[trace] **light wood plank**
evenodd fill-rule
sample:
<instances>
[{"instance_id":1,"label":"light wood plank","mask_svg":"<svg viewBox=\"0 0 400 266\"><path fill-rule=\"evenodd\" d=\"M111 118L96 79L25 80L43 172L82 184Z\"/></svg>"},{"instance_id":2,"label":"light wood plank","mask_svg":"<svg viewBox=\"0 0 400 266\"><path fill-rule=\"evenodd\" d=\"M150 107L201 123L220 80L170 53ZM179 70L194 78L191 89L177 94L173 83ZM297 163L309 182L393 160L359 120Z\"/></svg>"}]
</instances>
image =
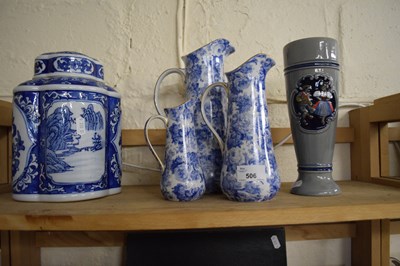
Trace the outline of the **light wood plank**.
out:
<instances>
[{"instance_id":1,"label":"light wood plank","mask_svg":"<svg viewBox=\"0 0 400 266\"><path fill-rule=\"evenodd\" d=\"M342 195L331 197L301 197L289 193L292 183L284 183L280 192L272 201L252 204L229 201L222 195L206 195L198 201L184 203L165 201L162 197L158 186L134 186L124 187L120 194L96 200L70 203L31 203L14 201L8 193L0 195L0 230L91 231L104 231L189 229L287 225L293 225L348 222L361 220L382 219L393 219L400 218L400 189L361 182L347 181L338 182L342 190Z\"/></svg>"},{"instance_id":2,"label":"light wood plank","mask_svg":"<svg viewBox=\"0 0 400 266\"><path fill-rule=\"evenodd\" d=\"M2 266L7 266L11 265L10 248L10 232L8 231L0 231L0 241L1 259L0 261Z\"/></svg>"},{"instance_id":3,"label":"light wood plank","mask_svg":"<svg viewBox=\"0 0 400 266\"><path fill-rule=\"evenodd\" d=\"M369 158L368 158L370 162L370 171L369 176L372 177L379 177L381 176L380 165L381 167L380 160L380 155L379 134L379 123L371 123L373 124L369 124L368 131L369 129L369 143L368 141L369 149Z\"/></svg>"},{"instance_id":4,"label":"light wood plank","mask_svg":"<svg viewBox=\"0 0 400 266\"><path fill-rule=\"evenodd\" d=\"M9 184L0 184L0 193L6 193L11 192L11 185Z\"/></svg>"},{"instance_id":5,"label":"light wood plank","mask_svg":"<svg viewBox=\"0 0 400 266\"><path fill-rule=\"evenodd\" d=\"M373 105L365 108L371 109L370 110L370 122L391 122L400 121L400 112L399 103L395 101L389 100L391 101L387 101L380 103L379 101Z\"/></svg>"},{"instance_id":6,"label":"light wood plank","mask_svg":"<svg viewBox=\"0 0 400 266\"><path fill-rule=\"evenodd\" d=\"M9 153L8 140L8 128L3 126L0 126L0 184L4 184L8 183L8 177L9 161L8 157Z\"/></svg>"},{"instance_id":7,"label":"light wood plank","mask_svg":"<svg viewBox=\"0 0 400 266\"><path fill-rule=\"evenodd\" d=\"M400 234L400 220L393 220L395 221L391 221L390 226L390 233L393 234Z\"/></svg>"},{"instance_id":8,"label":"light wood plank","mask_svg":"<svg viewBox=\"0 0 400 266\"><path fill-rule=\"evenodd\" d=\"M101 231L71 231L67 232L57 231L52 232L48 231L49 232L36 232L36 246L41 247L92 247L115 246L123 246L125 242L125 232Z\"/></svg>"},{"instance_id":9,"label":"light wood plank","mask_svg":"<svg viewBox=\"0 0 400 266\"><path fill-rule=\"evenodd\" d=\"M285 226L285 233L287 241L298 241L309 240L326 239L345 238L354 237L356 233L355 223L338 223L334 224L321 224L305 225L301 225Z\"/></svg>"},{"instance_id":10,"label":"light wood plank","mask_svg":"<svg viewBox=\"0 0 400 266\"><path fill-rule=\"evenodd\" d=\"M371 177L380 177L380 157L379 150L380 152L379 137L379 123L370 123L370 108L359 108L361 109L356 109L349 112L350 124L354 129L354 141L351 145L351 172L352 180L371 182Z\"/></svg>"},{"instance_id":11,"label":"light wood plank","mask_svg":"<svg viewBox=\"0 0 400 266\"><path fill-rule=\"evenodd\" d=\"M389 130L388 123L380 123L379 126L379 144L380 148L379 152L380 158L380 176L390 176L390 168L389 147Z\"/></svg>"},{"instance_id":12,"label":"light wood plank","mask_svg":"<svg viewBox=\"0 0 400 266\"><path fill-rule=\"evenodd\" d=\"M90 247L117 246L122 247L125 243L125 232L105 231L47 231L45 232L36 232L36 247ZM285 226L286 241L297 241L308 240L325 239L346 238L355 236L355 223L338 223L336 224L323 224L301 225L295 225Z\"/></svg>"},{"instance_id":13,"label":"light wood plank","mask_svg":"<svg viewBox=\"0 0 400 266\"><path fill-rule=\"evenodd\" d=\"M145 140L144 135L143 129L122 129L122 146L126 147L135 146L146 146L147 144ZM345 128L337 128L336 139L336 143L350 143L354 141L354 132L353 128ZM166 133L165 129L149 129L149 137L153 146L158 146L165 145ZM274 144L276 144L289 135L291 132L290 128L271 128L271 132ZM289 138L285 144L293 144L292 138Z\"/></svg>"},{"instance_id":14,"label":"light wood plank","mask_svg":"<svg viewBox=\"0 0 400 266\"><path fill-rule=\"evenodd\" d=\"M390 259L390 220L386 219L382 219L381 222L380 235L381 233L381 248L380 252L381 260L380 265L389 265Z\"/></svg>"},{"instance_id":15,"label":"light wood plank","mask_svg":"<svg viewBox=\"0 0 400 266\"><path fill-rule=\"evenodd\" d=\"M7 126L11 127L12 123L12 104L9 102L5 102L7 101L0 100L0 126Z\"/></svg>"},{"instance_id":16,"label":"light wood plank","mask_svg":"<svg viewBox=\"0 0 400 266\"><path fill-rule=\"evenodd\" d=\"M11 265L16 266L40 266L40 248L35 245L35 232L15 231L11 231L10 241L11 249Z\"/></svg>"},{"instance_id":17,"label":"light wood plank","mask_svg":"<svg viewBox=\"0 0 400 266\"><path fill-rule=\"evenodd\" d=\"M379 98L375 100L374 101L374 105L384 105L390 103L399 103L400 101L400 93L392 95L391 95L384 97Z\"/></svg>"},{"instance_id":18,"label":"light wood plank","mask_svg":"<svg viewBox=\"0 0 400 266\"><path fill-rule=\"evenodd\" d=\"M143 129L123 129L122 132L122 146L126 147L133 146L146 146L147 144L145 140L144 133ZM149 129L148 134L152 145L155 146L165 145L166 134L166 130L164 129Z\"/></svg>"},{"instance_id":19,"label":"light wood plank","mask_svg":"<svg viewBox=\"0 0 400 266\"><path fill-rule=\"evenodd\" d=\"M378 184L387 186L391 186L395 187L400 188L400 179L397 177L386 177L380 176L382 177L374 177L369 180L372 182Z\"/></svg>"},{"instance_id":20,"label":"light wood plank","mask_svg":"<svg viewBox=\"0 0 400 266\"><path fill-rule=\"evenodd\" d=\"M356 266L381 265L381 236L380 232L381 226L380 220L374 220L372 221L361 221L356 223L356 236L352 240L352 253L351 257L352 263L351 265Z\"/></svg>"},{"instance_id":21,"label":"light wood plank","mask_svg":"<svg viewBox=\"0 0 400 266\"><path fill-rule=\"evenodd\" d=\"M400 141L400 127L389 127L389 141Z\"/></svg>"},{"instance_id":22,"label":"light wood plank","mask_svg":"<svg viewBox=\"0 0 400 266\"><path fill-rule=\"evenodd\" d=\"M371 169L369 153L370 155L370 135L369 120L368 122L369 114L369 109L363 108L358 108L360 109L355 109L349 112L349 116L350 124L354 129L354 142L350 144L351 152L351 176L352 180L363 181L370 181L370 167Z\"/></svg>"},{"instance_id":23,"label":"light wood plank","mask_svg":"<svg viewBox=\"0 0 400 266\"><path fill-rule=\"evenodd\" d=\"M389 141L395 141L400 140L400 128L390 128L387 123L393 121L400 120L400 113L397 100L400 94L396 95L382 98L375 101L373 106L356 109L349 112L350 121L350 125L354 128L355 140L351 145L351 171L352 180L357 180L392 186L400 187L399 178L390 178L389 167L389 153L388 149Z\"/></svg>"}]
</instances>

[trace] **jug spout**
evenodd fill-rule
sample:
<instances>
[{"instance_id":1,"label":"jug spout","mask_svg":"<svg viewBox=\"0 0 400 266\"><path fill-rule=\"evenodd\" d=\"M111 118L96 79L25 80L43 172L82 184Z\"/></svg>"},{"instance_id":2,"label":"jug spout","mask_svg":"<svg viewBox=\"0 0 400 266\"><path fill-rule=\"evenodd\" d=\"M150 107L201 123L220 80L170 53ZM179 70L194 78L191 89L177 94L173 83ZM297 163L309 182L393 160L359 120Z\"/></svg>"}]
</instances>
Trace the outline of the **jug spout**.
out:
<instances>
[{"instance_id":1,"label":"jug spout","mask_svg":"<svg viewBox=\"0 0 400 266\"><path fill-rule=\"evenodd\" d=\"M182 57L182 59L185 63L186 64L190 57L201 55L217 56L227 56L235 52L235 49L228 40L221 38L213 41Z\"/></svg>"},{"instance_id":2,"label":"jug spout","mask_svg":"<svg viewBox=\"0 0 400 266\"><path fill-rule=\"evenodd\" d=\"M274 60L267 55L262 53L255 55L246 61L241 65L235 69L226 73L227 78L231 81L236 79L235 76L239 74L240 75L246 75L250 77L252 77L256 76L261 80L265 80L265 77L268 71L276 64Z\"/></svg>"},{"instance_id":3,"label":"jug spout","mask_svg":"<svg viewBox=\"0 0 400 266\"><path fill-rule=\"evenodd\" d=\"M220 43L222 43L221 48L222 52L224 52L224 55L227 56L235 52L235 48L231 45L229 41L225 39L220 39Z\"/></svg>"},{"instance_id":4,"label":"jug spout","mask_svg":"<svg viewBox=\"0 0 400 266\"><path fill-rule=\"evenodd\" d=\"M219 39L217 39L209 43L208 45L214 52L216 56L220 55L227 56L235 52L235 49L228 40L221 38Z\"/></svg>"}]
</instances>

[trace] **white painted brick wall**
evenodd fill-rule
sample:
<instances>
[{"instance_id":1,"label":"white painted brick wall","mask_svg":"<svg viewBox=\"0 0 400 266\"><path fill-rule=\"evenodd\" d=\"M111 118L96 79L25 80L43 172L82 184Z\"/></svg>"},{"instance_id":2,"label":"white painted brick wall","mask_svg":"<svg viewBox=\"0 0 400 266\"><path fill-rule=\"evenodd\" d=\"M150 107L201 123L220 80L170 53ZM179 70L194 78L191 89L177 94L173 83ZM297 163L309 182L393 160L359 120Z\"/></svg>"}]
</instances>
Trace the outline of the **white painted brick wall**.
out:
<instances>
[{"instance_id":1,"label":"white painted brick wall","mask_svg":"<svg viewBox=\"0 0 400 266\"><path fill-rule=\"evenodd\" d=\"M400 32L400 0L279 0L222 0L218 1L202 0L89 0L34 0L0 0L0 99L11 100L12 90L16 85L32 77L34 57L44 52L68 50L81 52L98 59L104 64L106 82L117 89L122 95L124 116L122 128L143 128L145 120L151 115L156 113L152 101L153 88L159 74L168 68L182 66L179 57L192 51L214 39L222 37L229 39L237 50L226 60L226 70L231 70L255 54L261 52L269 54L278 63L269 73L267 79L268 99L285 100L282 48L285 44L296 39L314 36L326 36L338 39L342 54L340 59L342 63L340 101L361 103L370 102L376 98L399 92L398 75ZM348 240L288 243L289 265L350 265ZM79 265L83 260L85 265L109 265L118 264L120 260L120 249L95 248L82 250L72 249L44 249L42 256L43 265ZM294 181L296 177L296 165L293 146L284 146L276 151L278 163L286 166L280 168L283 181ZM336 179L350 179L349 155L349 144L336 145L334 161ZM124 184L139 184L158 183L159 174L130 168L124 174ZM163 105L170 106L181 102L182 87L177 79L170 78L163 90ZM124 150L124 161L155 167L156 163L147 148ZM289 127L286 104L269 104L271 125L275 127ZM340 111L339 125L346 126L348 122L347 108ZM400 258L399 240L394 238L391 254Z\"/></svg>"}]
</instances>

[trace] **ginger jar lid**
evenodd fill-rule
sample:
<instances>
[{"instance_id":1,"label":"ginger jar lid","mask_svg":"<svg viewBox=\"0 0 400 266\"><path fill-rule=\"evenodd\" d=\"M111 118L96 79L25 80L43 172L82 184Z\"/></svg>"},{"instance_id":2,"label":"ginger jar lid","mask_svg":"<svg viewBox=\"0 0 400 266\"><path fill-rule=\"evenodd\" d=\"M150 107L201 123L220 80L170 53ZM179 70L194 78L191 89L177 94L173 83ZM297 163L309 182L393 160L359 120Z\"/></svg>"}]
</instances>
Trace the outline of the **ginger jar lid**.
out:
<instances>
[{"instance_id":1,"label":"ginger jar lid","mask_svg":"<svg viewBox=\"0 0 400 266\"><path fill-rule=\"evenodd\" d=\"M61 75L64 76L75 76L89 78L98 80L103 81L104 79L103 65L97 60L80 53L74 52L69 52L65 51L61 52L46 53L42 54L35 59L34 78L43 78Z\"/></svg>"},{"instance_id":2,"label":"ginger jar lid","mask_svg":"<svg viewBox=\"0 0 400 266\"><path fill-rule=\"evenodd\" d=\"M297 40L289 43L283 49L285 72L298 68L306 67L307 65L318 66L330 66L335 68L339 68L339 47L337 42L335 39L326 37L312 37Z\"/></svg>"}]
</instances>

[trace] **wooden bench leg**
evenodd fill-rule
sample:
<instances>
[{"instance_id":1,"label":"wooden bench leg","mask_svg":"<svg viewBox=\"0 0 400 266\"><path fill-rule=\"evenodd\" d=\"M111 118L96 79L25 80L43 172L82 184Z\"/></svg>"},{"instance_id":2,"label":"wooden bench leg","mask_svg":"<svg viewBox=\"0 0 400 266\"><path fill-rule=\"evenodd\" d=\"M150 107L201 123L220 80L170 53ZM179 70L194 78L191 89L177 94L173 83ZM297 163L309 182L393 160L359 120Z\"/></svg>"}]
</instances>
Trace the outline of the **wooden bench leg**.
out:
<instances>
[{"instance_id":1,"label":"wooden bench leg","mask_svg":"<svg viewBox=\"0 0 400 266\"><path fill-rule=\"evenodd\" d=\"M381 224L380 220L373 220L371 221L364 221L356 222L356 236L352 240L351 247L352 245L352 258L351 258L353 266L371 266L380 265L381 261Z\"/></svg>"},{"instance_id":2,"label":"wooden bench leg","mask_svg":"<svg viewBox=\"0 0 400 266\"><path fill-rule=\"evenodd\" d=\"M389 266L390 250L390 220L374 220L372 221L366 221L356 222L356 236L352 238L352 265L368 266L369 265L374 266L376 265Z\"/></svg>"},{"instance_id":3,"label":"wooden bench leg","mask_svg":"<svg viewBox=\"0 0 400 266\"><path fill-rule=\"evenodd\" d=\"M384 266L389 266L390 264L390 220L386 219L387 220L381 220L381 265Z\"/></svg>"},{"instance_id":4,"label":"wooden bench leg","mask_svg":"<svg viewBox=\"0 0 400 266\"><path fill-rule=\"evenodd\" d=\"M10 232L8 231L0 231L0 241L1 259L1 265L4 266L9 266L11 265L10 256Z\"/></svg>"},{"instance_id":5,"label":"wooden bench leg","mask_svg":"<svg viewBox=\"0 0 400 266\"><path fill-rule=\"evenodd\" d=\"M36 241L35 236L36 232L18 231L10 231L10 243L11 265L16 266L39 266L41 262L40 259L40 248L36 246Z\"/></svg>"}]
</instances>

